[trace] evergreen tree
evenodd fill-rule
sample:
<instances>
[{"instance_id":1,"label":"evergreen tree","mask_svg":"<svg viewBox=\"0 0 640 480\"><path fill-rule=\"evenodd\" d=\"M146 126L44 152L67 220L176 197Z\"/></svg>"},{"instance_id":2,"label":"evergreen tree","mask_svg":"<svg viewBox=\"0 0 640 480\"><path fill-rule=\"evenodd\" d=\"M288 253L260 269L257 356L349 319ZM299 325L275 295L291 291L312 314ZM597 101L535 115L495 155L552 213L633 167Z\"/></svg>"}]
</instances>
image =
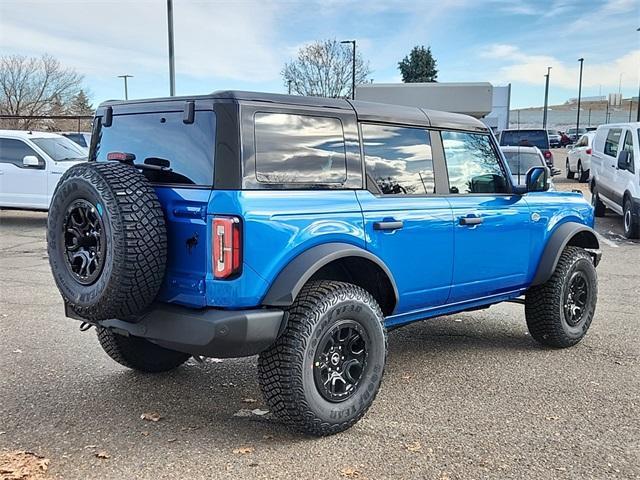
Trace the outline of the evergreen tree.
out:
<instances>
[{"instance_id":1,"label":"evergreen tree","mask_svg":"<svg viewBox=\"0 0 640 480\"><path fill-rule=\"evenodd\" d=\"M399 69L402 75L403 82L407 83L424 82L436 82L438 71L436 68L437 61L433 58L430 47L419 46L415 46L411 51L409 55L404 58L399 64Z\"/></svg>"}]
</instances>

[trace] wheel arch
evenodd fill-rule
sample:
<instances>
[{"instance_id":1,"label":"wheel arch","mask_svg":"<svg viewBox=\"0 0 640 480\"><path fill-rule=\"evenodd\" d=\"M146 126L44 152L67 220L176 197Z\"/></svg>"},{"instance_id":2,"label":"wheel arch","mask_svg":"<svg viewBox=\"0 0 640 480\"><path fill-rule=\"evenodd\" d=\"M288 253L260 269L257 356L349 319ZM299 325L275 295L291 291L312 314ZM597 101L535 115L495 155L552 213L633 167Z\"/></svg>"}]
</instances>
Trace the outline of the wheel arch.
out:
<instances>
[{"instance_id":1,"label":"wheel arch","mask_svg":"<svg viewBox=\"0 0 640 480\"><path fill-rule=\"evenodd\" d=\"M394 310L398 300L398 291L393 275L381 259L364 249L350 244L336 242L319 245L311 248L302 253L289 262L279 273L267 292L261 305L279 307L287 307L291 305L304 285L310 280L335 280L348 282L360 286L373 295L385 315L390 315Z\"/></svg>"},{"instance_id":2,"label":"wheel arch","mask_svg":"<svg viewBox=\"0 0 640 480\"><path fill-rule=\"evenodd\" d=\"M531 286L539 285L545 283L552 275L563 251L568 246L575 246L594 251L592 254L595 266L599 262L600 256L599 250L600 246L597 236L594 230L586 225L575 222L566 222L557 227L548 240L540 260L534 277Z\"/></svg>"}]
</instances>

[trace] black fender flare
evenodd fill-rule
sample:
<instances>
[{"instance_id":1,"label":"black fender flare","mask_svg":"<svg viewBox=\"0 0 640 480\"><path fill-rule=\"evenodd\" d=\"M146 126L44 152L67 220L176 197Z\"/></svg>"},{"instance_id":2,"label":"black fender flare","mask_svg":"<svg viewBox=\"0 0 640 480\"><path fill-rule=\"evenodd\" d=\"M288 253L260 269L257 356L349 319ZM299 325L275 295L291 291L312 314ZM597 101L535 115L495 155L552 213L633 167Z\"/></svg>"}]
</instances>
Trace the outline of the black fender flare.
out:
<instances>
[{"instance_id":1,"label":"black fender flare","mask_svg":"<svg viewBox=\"0 0 640 480\"><path fill-rule=\"evenodd\" d=\"M594 230L586 225L575 222L568 222L557 227L547 242L540 260L534 277L531 286L539 285L545 283L552 275L556 267L562 253L565 248L577 235L580 240L570 243L594 251L594 263L596 266L600 258L599 243L597 236Z\"/></svg>"},{"instance_id":2,"label":"black fender flare","mask_svg":"<svg viewBox=\"0 0 640 480\"><path fill-rule=\"evenodd\" d=\"M288 307L293 303L300 290L311 277L324 266L338 259L349 257L359 257L369 260L381 268L387 276L393 288L396 302L398 301L399 296L396 284L391 272L381 259L365 249L350 244L334 242L315 246L303 252L288 263L279 273L267 292L261 305L279 307Z\"/></svg>"}]
</instances>

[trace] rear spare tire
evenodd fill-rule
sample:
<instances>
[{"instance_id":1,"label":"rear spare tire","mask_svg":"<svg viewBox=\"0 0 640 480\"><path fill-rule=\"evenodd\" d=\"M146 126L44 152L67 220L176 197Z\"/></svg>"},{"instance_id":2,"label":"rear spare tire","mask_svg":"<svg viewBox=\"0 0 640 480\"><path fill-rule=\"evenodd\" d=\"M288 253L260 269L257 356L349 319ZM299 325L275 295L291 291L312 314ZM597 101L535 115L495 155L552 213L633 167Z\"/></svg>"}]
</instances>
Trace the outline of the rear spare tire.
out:
<instances>
[{"instance_id":1,"label":"rear spare tire","mask_svg":"<svg viewBox=\"0 0 640 480\"><path fill-rule=\"evenodd\" d=\"M158 292L164 277L167 247L166 230L163 211L154 189L141 172L126 164L89 162L71 167L62 177L54 193L49 210L47 232L49 262L56 283L65 301L81 317L94 321L115 318L132 320L152 303Z\"/></svg>"}]
</instances>

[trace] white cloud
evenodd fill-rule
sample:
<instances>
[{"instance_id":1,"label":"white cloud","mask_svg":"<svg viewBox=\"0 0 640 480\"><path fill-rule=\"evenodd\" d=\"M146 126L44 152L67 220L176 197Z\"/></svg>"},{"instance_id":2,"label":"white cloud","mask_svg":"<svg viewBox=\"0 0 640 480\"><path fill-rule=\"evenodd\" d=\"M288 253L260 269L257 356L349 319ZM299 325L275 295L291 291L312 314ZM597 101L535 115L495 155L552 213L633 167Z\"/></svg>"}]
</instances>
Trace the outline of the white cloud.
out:
<instances>
[{"instance_id":1,"label":"white cloud","mask_svg":"<svg viewBox=\"0 0 640 480\"><path fill-rule=\"evenodd\" d=\"M496 59L507 64L498 68L499 77L502 81L517 82L539 85L543 82L543 76L547 71L547 67L552 67L550 78L553 85L568 88L576 88L579 76L579 62L569 63L561 61L553 56L541 55L528 55L515 46L502 44L495 44L489 46L482 55L487 58ZM636 49L620 57L612 59L605 63L591 63L585 60L583 74L583 87L596 87L600 86L612 88L618 86L621 74L625 84L637 85L639 80L640 49Z\"/></svg>"},{"instance_id":2,"label":"white cloud","mask_svg":"<svg viewBox=\"0 0 640 480\"><path fill-rule=\"evenodd\" d=\"M131 2L116 0L97 2L72 2L14 1L8 0L1 3L2 31L0 35L0 50L39 55L46 52L84 73L100 75L113 75L138 72L167 74L167 29L166 2L162 0L150 0ZM282 62L277 40L275 20L279 5L267 2L228 2L220 3L175 1L174 6L176 69L178 73L199 78L215 77L260 82L278 75Z\"/></svg>"}]
</instances>

